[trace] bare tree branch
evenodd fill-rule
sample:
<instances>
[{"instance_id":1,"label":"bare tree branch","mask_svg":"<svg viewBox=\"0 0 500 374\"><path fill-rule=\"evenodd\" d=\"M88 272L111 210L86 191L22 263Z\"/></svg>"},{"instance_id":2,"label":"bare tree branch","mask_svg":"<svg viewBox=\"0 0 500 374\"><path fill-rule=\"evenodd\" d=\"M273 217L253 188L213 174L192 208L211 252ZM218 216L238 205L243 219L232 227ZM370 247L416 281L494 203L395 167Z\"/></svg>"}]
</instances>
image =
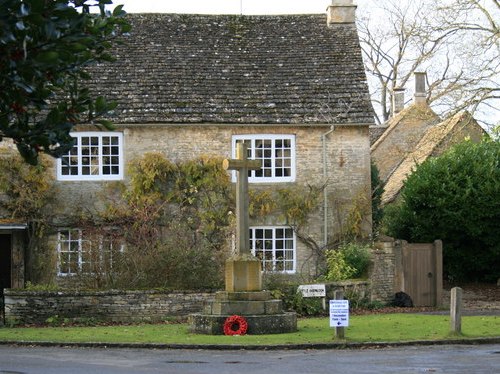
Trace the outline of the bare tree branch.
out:
<instances>
[{"instance_id":1,"label":"bare tree branch","mask_svg":"<svg viewBox=\"0 0 500 374\"><path fill-rule=\"evenodd\" d=\"M500 18L500 5L498 0L456 0L442 3L429 0L371 0L365 5L372 15L371 19L365 16L358 19L358 29L375 110L382 121L386 121L391 114L392 96L395 88L406 86L413 78L414 72L426 70L428 79L427 100L437 113L445 116L466 109L472 112L488 112L490 117L482 122L492 126L499 116L500 104L497 95L493 94L500 86L500 32L498 22Z\"/></svg>"}]
</instances>

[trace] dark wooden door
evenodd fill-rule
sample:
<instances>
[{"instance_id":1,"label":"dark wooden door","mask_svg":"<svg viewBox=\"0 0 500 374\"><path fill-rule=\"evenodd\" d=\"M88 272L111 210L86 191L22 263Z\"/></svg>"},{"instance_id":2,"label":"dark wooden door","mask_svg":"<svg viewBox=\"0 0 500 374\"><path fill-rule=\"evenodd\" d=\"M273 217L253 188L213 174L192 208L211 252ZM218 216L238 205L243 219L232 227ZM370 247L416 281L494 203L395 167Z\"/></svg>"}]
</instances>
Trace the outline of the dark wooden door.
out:
<instances>
[{"instance_id":1,"label":"dark wooden door","mask_svg":"<svg viewBox=\"0 0 500 374\"><path fill-rule=\"evenodd\" d=\"M11 265L12 261L11 240L11 235L0 234L0 288L11 288Z\"/></svg>"}]
</instances>

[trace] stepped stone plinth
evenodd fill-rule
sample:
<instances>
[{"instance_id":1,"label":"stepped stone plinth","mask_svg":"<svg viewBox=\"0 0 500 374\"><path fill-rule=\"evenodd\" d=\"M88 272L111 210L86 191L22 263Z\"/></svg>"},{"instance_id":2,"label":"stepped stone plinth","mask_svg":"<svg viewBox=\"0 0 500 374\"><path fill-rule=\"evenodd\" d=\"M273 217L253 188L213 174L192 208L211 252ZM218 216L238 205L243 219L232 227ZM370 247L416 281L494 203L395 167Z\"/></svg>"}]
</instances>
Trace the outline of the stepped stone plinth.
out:
<instances>
[{"instance_id":1,"label":"stepped stone plinth","mask_svg":"<svg viewBox=\"0 0 500 374\"><path fill-rule=\"evenodd\" d=\"M271 334L293 332L297 330L297 322L296 313L292 312L284 312L281 300L273 299L269 291L239 292L235 292L222 291L216 293L214 301L208 302L205 306L203 313L189 315L189 321L191 326L190 331L194 333L217 335L223 335L223 326L226 318L232 315L238 315L242 316L247 320L248 326L247 334Z\"/></svg>"}]
</instances>

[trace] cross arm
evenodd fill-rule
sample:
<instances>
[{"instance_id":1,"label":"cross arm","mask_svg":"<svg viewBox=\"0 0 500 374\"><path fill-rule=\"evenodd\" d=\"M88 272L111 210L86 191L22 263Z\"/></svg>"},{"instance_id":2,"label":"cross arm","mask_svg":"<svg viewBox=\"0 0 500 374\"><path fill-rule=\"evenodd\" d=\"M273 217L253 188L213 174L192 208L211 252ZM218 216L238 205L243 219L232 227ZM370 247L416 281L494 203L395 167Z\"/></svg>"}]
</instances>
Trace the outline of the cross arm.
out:
<instances>
[{"instance_id":1,"label":"cross arm","mask_svg":"<svg viewBox=\"0 0 500 374\"><path fill-rule=\"evenodd\" d=\"M225 170L239 170L243 169L252 170L257 170L261 169L263 163L259 160L248 160L230 159L226 159L224 160L223 161L223 165L222 165Z\"/></svg>"}]
</instances>

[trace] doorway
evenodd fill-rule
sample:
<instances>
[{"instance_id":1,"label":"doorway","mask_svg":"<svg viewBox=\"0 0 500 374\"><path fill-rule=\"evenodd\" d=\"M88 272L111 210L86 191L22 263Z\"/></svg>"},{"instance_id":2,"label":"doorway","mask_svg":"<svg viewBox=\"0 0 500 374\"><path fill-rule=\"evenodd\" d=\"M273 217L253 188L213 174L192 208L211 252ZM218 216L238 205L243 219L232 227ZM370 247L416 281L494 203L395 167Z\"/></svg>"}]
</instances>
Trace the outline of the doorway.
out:
<instances>
[{"instance_id":1,"label":"doorway","mask_svg":"<svg viewBox=\"0 0 500 374\"><path fill-rule=\"evenodd\" d=\"M12 251L11 244L12 246L11 238L11 234L0 234L0 288L11 288L11 277Z\"/></svg>"}]
</instances>

